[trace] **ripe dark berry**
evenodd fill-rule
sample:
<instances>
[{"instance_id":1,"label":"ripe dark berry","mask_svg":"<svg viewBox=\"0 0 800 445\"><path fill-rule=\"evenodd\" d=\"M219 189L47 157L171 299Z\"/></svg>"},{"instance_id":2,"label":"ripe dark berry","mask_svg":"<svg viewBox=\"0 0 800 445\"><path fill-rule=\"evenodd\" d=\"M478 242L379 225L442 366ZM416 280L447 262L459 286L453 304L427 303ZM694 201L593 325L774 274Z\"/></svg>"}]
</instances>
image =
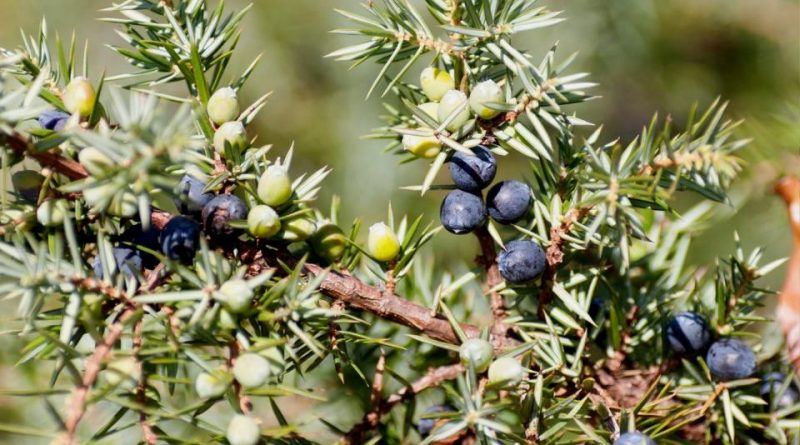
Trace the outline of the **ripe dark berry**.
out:
<instances>
[{"instance_id":1,"label":"ripe dark berry","mask_svg":"<svg viewBox=\"0 0 800 445\"><path fill-rule=\"evenodd\" d=\"M667 340L672 350L679 354L694 355L698 355L704 353L710 344L711 338L711 334L706 319L694 312L681 312L674 317L669 323L666 330Z\"/></svg>"},{"instance_id":2,"label":"ripe dark berry","mask_svg":"<svg viewBox=\"0 0 800 445\"><path fill-rule=\"evenodd\" d=\"M48 130L59 131L63 129L71 115L59 110L48 110L38 116L37 120L41 127Z\"/></svg>"},{"instance_id":3,"label":"ripe dark berry","mask_svg":"<svg viewBox=\"0 0 800 445\"><path fill-rule=\"evenodd\" d=\"M468 233L484 225L487 217L486 208L482 199L479 195L474 194L460 190L452 190L445 198L442 203L440 210L440 218L443 226L450 232L456 234L463 234Z\"/></svg>"},{"instance_id":4,"label":"ripe dark berry","mask_svg":"<svg viewBox=\"0 0 800 445\"><path fill-rule=\"evenodd\" d=\"M160 249L159 239L161 234L160 230L152 226L144 230L141 225L137 224L124 231L119 237L119 241L124 245L128 245L131 247L141 247L158 252ZM155 255L137 249L142 261L142 266L146 269L152 269L158 264L159 260Z\"/></svg>"},{"instance_id":5,"label":"ripe dark berry","mask_svg":"<svg viewBox=\"0 0 800 445\"><path fill-rule=\"evenodd\" d=\"M487 197L487 205L490 216L496 221L502 224L510 224L516 222L526 214L531 203L531 191L528 185L519 181L511 180L498 183L489 190Z\"/></svg>"},{"instance_id":6,"label":"ripe dark berry","mask_svg":"<svg viewBox=\"0 0 800 445\"><path fill-rule=\"evenodd\" d=\"M121 273L127 278L135 278L142 271L143 265L142 255L139 251L130 247L122 246L117 246L112 249L115 267L109 265L111 270ZM108 280L112 278L105 276L101 262L100 255L97 255L93 263L93 270L96 277Z\"/></svg>"},{"instance_id":7,"label":"ripe dark berry","mask_svg":"<svg viewBox=\"0 0 800 445\"><path fill-rule=\"evenodd\" d=\"M785 383L786 376L778 372L772 372L763 377L764 382L760 389L760 394L768 403L772 404L775 398L780 397L773 405L778 410L784 409L792 406L800 401L800 394L793 384L790 384L781 395L780 392Z\"/></svg>"},{"instance_id":8,"label":"ripe dark berry","mask_svg":"<svg viewBox=\"0 0 800 445\"><path fill-rule=\"evenodd\" d=\"M478 146L472 149L474 155L468 155L461 152L458 152L452 157L449 168L452 180L457 187L464 191L475 193L479 192L490 184L495 176L497 168L497 163L495 158L489 149L484 146Z\"/></svg>"},{"instance_id":9,"label":"ripe dark berry","mask_svg":"<svg viewBox=\"0 0 800 445\"><path fill-rule=\"evenodd\" d=\"M176 206L182 214L191 215L199 214L203 209L206 204L214 198L214 194L210 192L203 192L206 183L189 175L184 175L179 184L176 190L177 197L175 201Z\"/></svg>"},{"instance_id":10,"label":"ripe dark berry","mask_svg":"<svg viewBox=\"0 0 800 445\"><path fill-rule=\"evenodd\" d=\"M545 270L546 264L546 258L545 253L541 247L535 242L530 240L516 240L508 243L504 251L500 253L498 260L499 270L504 279L512 283L523 283L531 281L537 277Z\"/></svg>"},{"instance_id":11,"label":"ripe dark berry","mask_svg":"<svg viewBox=\"0 0 800 445\"><path fill-rule=\"evenodd\" d=\"M750 347L740 340L733 338L724 338L712 344L707 354L706 359L710 372L715 379L722 381L727 381L747 378L755 372L756 368L756 356Z\"/></svg>"},{"instance_id":12,"label":"ripe dark berry","mask_svg":"<svg viewBox=\"0 0 800 445\"><path fill-rule=\"evenodd\" d=\"M212 236L222 237L231 235L235 229L229 225L229 221L247 219L247 209L243 201L235 195L224 194L217 196L211 200L203 207L202 214L202 221L205 231Z\"/></svg>"},{"instance_id":13,"label":"ripe dark berry","mask_svg":"<svg viewBox=\"0 0 800 445\"><path fill-rule=\"evenodd\" d=\"M422 418L418 421L417 428L419 433L423 438L429 436L432 431L441 420L442 419L428 418ZM454 412L458 411L453 406L446 404L434 405L429 407L424 410L423 415L430 415L438 413Z\"/></svg>"},{"instance_id":14,"label":"ripe dark berry","mask_svg":"<svg viewBox=\"0 0 800 445\"><path fill-rule=\"evenodd\" d=\"M31 170L21 170L14 173L11 178L12 185L19 196L24 200L30 203L36 203L43 183L44 183L44 177L38 172Z\"/></svg>"},{"instance_id":15,"label":"ripe dark berry","mask_svg":"<svg viewBox=\"0 0 800 445\"><path fill-rule=\"evenodd\" d=\"M185 264L191 263L198 248L200 231L199 225L194 221L189 218L181 216L175 216L166 225L161 233L160 242L162 252L169 258L174 260L178 260Z\"/></svg>"},{"instance_id":16,"label":"ripe dark berry","mask_svg":"<svg viewBox=\"0 0 800 445\"><path fill-rule=\"evenodd\" d=\"M623 434L615 441L614 441L613 445L656 445L654 441L649 437L638 431Z\"/></svg>"}]
</instances>

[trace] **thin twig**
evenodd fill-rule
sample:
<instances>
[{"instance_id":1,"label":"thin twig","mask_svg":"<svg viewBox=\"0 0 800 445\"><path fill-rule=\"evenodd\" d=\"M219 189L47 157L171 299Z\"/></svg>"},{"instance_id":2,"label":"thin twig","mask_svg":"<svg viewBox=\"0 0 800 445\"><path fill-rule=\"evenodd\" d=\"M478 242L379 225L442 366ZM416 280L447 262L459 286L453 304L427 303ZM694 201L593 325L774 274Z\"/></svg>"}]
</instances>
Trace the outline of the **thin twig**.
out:
<instances>
[{"instance_id":1,"label":"thin twig","mask_svg":"<svg viewBox=\"0 0 800 445\"><path fill-rule=\"evenodd\" d=\"M152 426L147 419L145 407L147 402L146 393L147 382L146 381L146 375L140 354L142 345L143 323L143 319L138 319L134 326L134 334L132 344L132 350L140 378L137 383L136 394L136 401L142 408L139 413L139 424L142 431L142 436L143 442L149 445L155 445L157 441L157 437L153 430Z\"/></svg>"},{"instance_id":2,"label":"thin twig","mask_svg":"<svg viewBox=\"0 0 800 445\"><path fill-rule=\"evenodd\" d=\"M502 296L495 288L502 283L503 279L499 271L499 267L497 261L497 254L494 241L486 227L482 227L475 232L479 242L481 250L481 254L476 261L484 268L485 274L485 281L484 288L490 299L490 304L493 316L492 333L492 337L494 345L497 350L504 342L508 332L508 328L505 324L506 312L505 304Z\"/></svg>"}]
</instances>

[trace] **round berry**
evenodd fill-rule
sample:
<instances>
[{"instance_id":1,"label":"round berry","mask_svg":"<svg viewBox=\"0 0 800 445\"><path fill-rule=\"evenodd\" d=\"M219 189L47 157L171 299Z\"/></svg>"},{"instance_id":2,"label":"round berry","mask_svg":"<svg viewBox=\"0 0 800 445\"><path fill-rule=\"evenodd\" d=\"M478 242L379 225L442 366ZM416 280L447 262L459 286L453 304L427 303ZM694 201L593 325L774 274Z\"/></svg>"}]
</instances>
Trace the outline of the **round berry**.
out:
<instances>
[{"instance_id":1,"label":"round berry","mask_svg":"<svg viewBox=\"0 0 800 445\"><path fill-rule=\"evenodd\" d=\"M496 221L502 224L510 224L515 222L522 218L527 212L530 206L532 198L530 189L528 185L522 182L513 180L509 180L498 183L490 189L487 195L487 203L489 215Z\"/></svg>"},{"instance_id":2,"label":"round berry","mask_svg":"<svg viewBox=\"0 0 800 445\"><path fill-rule=\"evenodd\" d=\"M198 396L205 399L210 398L216 398L222 396L227 389L228 385L226 379L219 373L212 373L202 372L195 378L195 389Z\"/></svg>"},{"instance_id":3,"label":"round berry","mask_svg":"<svg viewBox=\"0 0 800 445\"><path fill-rule=\"evenodd\" d=\"M341 259L347 245L347 237L344 233L341 228L331 223L327 223L320 226L310 239L311 247L318 256L330 262L335 262Z\"/></svg>"},{"instance_id":4,"label":"round berry","mask_svg":"<svg viewBox=\"0 0 800 445\"><path fill-rule=\"evenodd\" d=\"M252 305L253 291L245 280L238 279L234 279L226 282L221 285L217 293L214 294L215 299L221 302L231 313L242 313L249 309Z\"/></svg>"},{"instance_id":5,"label":"round berry","mask_svg":"<svg viewBox=\"0 0 800 445\"><path fill-rule=\"evenodd\" d=\"M490 79L479 83L473 88L469 97L469 104L474 113L483 119L491 119L500 114L500 111L489 107L488 105L494 103L503 103L503 92L501 88L497 83Z\"/></svg>"},{"instance_id":6,"label":"round berry","mask_svg":"<svg viewBox=\"0 0 800 445\"><path fill-rule=\"evenodd\" d=\"M109 215L120 217L132 217L138 212L138 198L130 191L125 190L117 193L113 196L106 211Z\"/></svg>"},{"instance_id":7,"label":"round berry","mask_svg":"<svg viewBox=\"0 0 800 445\"><path fill-rule=\"evenodd\" d=\"M613 445L656 445L654 441L649 437L638 431L623 434L615 441L614 441Z\"/></svg>"},{"instance_id":8,"label":"round berry","mask_svg":"<svg viewBox=\"0 0 800 445\"><path fill-rule=\"evenodd\" d=\"M282 232L281 236L284 240L293 242L306 240L313 235L316 230L316 225L314 221L310 219L301 217L295 217L282 223Z\"/></svg>"},{"instance_id":9,"label":"round berry","mask_svg":"<svg viewBox=\"0 0 800 445\"><path fill-rule=\"evenodd\" d=\"M463 234L468 233L484 225L487 218L486 209L482 199L479 195L474 194L460 190L453 190L447 194L440 208L440 220L445 229L454 234Z\"/></svg>"},{"instance_id":10,"label":"round berry","mask_svg":"<svg viewBox=\"0 0 800 445\"><path fill-rule=\"evenodd\" d=\"M258 354L252 353L245 353L236 358L233 368L233 373L236 381L246 388L253 388L262 386L266 382L270 375L271 371L270 365L267 359Z\"/></svg>"},{"instance_id":11,"label":"round berry","mask_svg":"<svg viewBox=\"0 0 800 445\"><path fill-rule=\"evenodd\" d=\"M181 216L175 216L165 226L161 234L160 240L161 250L168 258L179 261L185 264L191 263L198 248L200 230L198 224L191 219Z\"/></svg>"},{"instance_id":12,"label":"round berry","mask_svg":"<svg viewBox=\"0 0 800 445\"><path fill-rule=\"evenodd\" d=\"M386 262L390 261L396 258L400 251L400 243L395 233L385 224L381 222L372 225L369 229L368 240L368 251L372 257L379 261Z\"/></svg>"},{"instance_id":13,"label":"round berry","mask_svg":"<svg viewBox=\"0 0 800 445\"><path fill-rule=\"evenodd\" d=\"M457 113L449 122L446 127L448 131L455 132L470 119L470 110L468 104L468 98L464 93L458 90L452 89L444 94L439 103L437 114L439 122L444 123L452 114Z\"/></svg>"},{"instance_id":14,"label":"round berry","mask_svg":"<svg viewBox=\"0 0 800 445\"><path fill-rule=\"evenodd\" d=\"M515 359L511 357L503 357L495 360L490 366L488 372L489 382L495 385L501 385L505 387L512 387L517 385L521 382L525 375L525 371L521 364Z\"/></svg>"},{"instance_id":15,"label":"round berry","mask_svg":"<svg viewBox=\"0 0 800 445\"><path fill-rule=\"evenodd\" d=\"M432 101L440 101L446 92L455 88L455 82L451 75L446 71L431 66L424 69L420 76L420 85L425 95Z\"/></svg>"},{"instance_id":16,"label":"round berry","mask_svg":"<svg viewBox=\"0 0 800 445\"><path fill-rule=\"evenodd\" d=\"M105 175L109 172L109 168L115 165L112 159L95 147L84 147L78 154L78 161L86 170L91 176L101 177Z\"/></svg>"},{"instance_id":17,"label":"round berry","mask_svg":"<svg viewBox=\"0 0 800 445\"><path fill-rule=\"evenodd\" d=\"M438 102L428 102L422 104L418 106L423 112L435 121L438 119Z\"/></svg>"},{"instance_id":18,"label":"round berry","mask_svg":"<svg viewBox=\"0 0 800 445\"><path fill-rule=\"evenodd\" d=\"M52 227L59 226L63 224L66 212L66 202L59 199L48 199L41 203L37 209L36 214L37 219L40 224L47 227Z\"/></svg>"},{"instance_id":19,"label":"round berry","mask_svg":"<svg viewBox=\"0 0 800 445\"><path fill-rule=\"evenodd\" d=\"M517 284L529 282L538 277L545 270L547 262L545 253L541 247L535 242L531 240L517 240L507 243L505 249L500 254L498 258L499 271L502 277L509 282Z\"/></svg>"},{"instance_id":20,"label":"round berry","mask_svg":"<svg viewBox=\"0 0 800 445\"><path fill-rule=\"evenodd\" d=\"M218 125L235 120L239 114L239 104L236 92L233 88L228 87L224 87L217 90L209 99L207 106L207 113L211 121Z\"/></svg>"},{"instance_id":21,"label":"round berry","mask_svg":"<svg viewBox=\"0 0 800 445\"><path fill-rule=\"evenodd\" d=\"M281 223L279 216L269 205L257 205L250 210L247 217L248 229L251 234L257 238L269 238L274 236L280 231Z\"/></svg>"},{"instance_id":22,"label":"round berry","mask_svg":"<svg viewBox=\"0 0 800 445\"><path fill-rule=\"evenodd\" d=\"M420 158L427 159L436 157L440 152L442 148L442 143L434 136L421 136L405 134L402 139L402 144L405 150Z\"/></svg>"},{"instance_id":23,"label":"round berry","mask_svg":"<svg viewBox=\"0 0 800 445\"><path fill-rule=\"evenodd\" d=\"M449 167L451 177L455 185L461 190L474 193L477 193L489 185L495 177L497 169L497 163L495 158L491 151L485 146L478 146L472 149L474 155L470 155L460 152L456 152L451 159Z\"/></svg>"},{"instance_id":24,"label":"round berry","mask_svg":"<svg viewBox=\"0 0 800 445\"><path fill-rule=\"evenodd\" d=\"M214 134L213 143L216 153L224 156L226 145L230 146L234 151L242 151L248 143L246 131L243 124L237 120L223 123Z\"/></svg>"},{"instance_id":25,"label":"round berry","mask_svg":"<svg viewBox=\"0 0 800 445\"><path fill-rule=\"evenodd\" d=\"M493 352L492 346L488 341L480 339L469 339L460 346L459 352L459 356L462 364L466 367L472 366L476 372L481 373L487 370L491 364Z\"/></svg>"},{"instance_id":26,"label":"round berry","mask_svg":"<svg viewBox=\"0 0 800 445\"><path fill-rule=\"evenodd\" d=\"M668 342L672 350L678 354L683 354L695 356L704 353L708 347L711 341L711 334L706 319L694 312L681 312L674 317L667 325L666 333Z\"/></svg>"},{"instance_id":27,"label":"round berry","mask_svg":"<svg viewBox=\"0 0 800 445\"><path fill-rule=\"evenodd\" d=\"M183 176L177 187L175 204L181 213L189 215L195 215L199 214L207 203L214 198L214 194L210 192L204 192L207 183L187 174Z\"/></svg>"},{"instance_id":28,"label":"round berry","mask_svg":"<svg viewBox=\"0 0 800 445\"><path fill-rule=\"evenodd\" d=\"M142 247L154 251L160 251L159 238L161 234L161 230L151 226L145 231L140 224L132 226L124 231L119 237L119 241L124 245L136 248ZM136 249L141 257L144 268L151 269L158 265L159 261L155 255Z\"/></svg>"},{"instance_id":29,"label":"round berry","mask_svg":"<svg viewBox=\"0 0 800 445\"><path fill-rule=\"evenodd\" d=\"M48 130L57 131L61 131L65 126L71 115L59 110L48 110L38 116L37 120L41 127Z\"/></svg>"},{"instance_id":30,"label":"round berry","mask_svg":"<svg viewBox=\"0 0 800 445\"><path fill-rule=\"evenodd\" d=\"M740 340L733 338L724 338L712 344L706 356L706 362L713 377L720 381L726 381L742 379L749 377L755 372L757 362L755 354L749 346Z\"/></svg>"},{"instance_id":31,"label":"round berry","mask_svg":"<svg viewBox=\"0 0 800 445\"><path fill-rule=\"evenodd\" d=\"M239 197L229 194L223 194L215 197L204 206L201 215L203 225L204 229L209 235L217 237L228 237L236 231L228 222L235 220L244 220L247 216L247 209L244 203Z\"/></svg>"},{"instance_id":32,"label":"round berry","mask_svg":"<svg viewBox=\"0 0 800 445\"><path fill-rule=\"evenodd\" d=\"M780 392L785 383L786 376L778 372L774 372L768 374L763 377L764 382L760 388L760 394L765 401L775 406L776 410L780 410L788 408L796 404L800 401L800 394L793 384L789 385L781 395ZM776 397L780 398L775 401Z\"/></svg>"},{"instance_id":33,"label":"round berry","mask_svg":"<svg viewBox=\"0 0 800 445\"><path fill-rule=\"evenodd\" d=\"M439 419L431 418L420 418L417 424L417 430L421 437L425 438L431 433L438 423ZM429 407L424 410L423 415L425 416L440 413L454 412L458 411L452 406L447 404L442 404L440 405L434 405Z\"/></svg>"},{"instance_id":34,"label":"round berry","mask_svg":"<svg viewBox=\"0 0 800 445\"><path fill-rule=\"evenodd\" d=\"M255 418L237 414L230 421L226 433L226 439L230 445L256 445L260 440L261 435L259 423Z\"/></svg>"},{"instance_id":35,"label":"round berry","mask_svg":"<svg viewBox=\"0 0 800 445\"><path fill-rule=\"evenodd\" d=\"M120 272L127 278L136 278L143 268L143 262L141 254L138 250L125 246L115 246L112 250L112 254L114 258L114 265L109 264L112 274L116 271ZM112 278L104 275L100 254L93 260L93 269L95 276L101 279L109 280Z\"/></svg>"},{"instance_id":36,"label":"round berry","mask_svg":"<svg viewBox=\"0 0 800 445\"><path fill-rule=\"evenodd\" d=\"M277 207L286 202L291 198L293 192L291 182L287 170L282 166L274 165L267 168L258 181L257 192L258 197L263 203L273 207Z\"/></svg>"},{"instance_id":37,"label":"round berry","mask_svg":"<svg viewBox=\"0 0 800 445\"><path fill-rule=\"evenodd\" d=\"M92 85L89 80L83 77L76 77L68 84L63 93L63 102L66 109L71 113L80 115L82 117L88 117L94 109L96 98L96 93Z\"/></svg>"},{"instance_id":38,"label":"round berry","mask_svg":"<svg viewBox=\"0 0 800 445\"><path fill-rule=\"evenodd\" d=\"M36 203L38 199L45 178L38 172L31 170L21 170L12 174L11 180L13 188L22 199L30 203Z\"/></svg>"},{"instance_id":39,"label":"round berry","mask_svg":"<svg viewBox=\"0 0 800 445\"><path fill-rule=\"evenodd\" d=\"M120 358L115 358L106 365L105 380L112 386L122 385L126 388L132 388L136 385L140 378L141 372L137 363L133 357L124 357Z\"/></svg>"}]
</instances>

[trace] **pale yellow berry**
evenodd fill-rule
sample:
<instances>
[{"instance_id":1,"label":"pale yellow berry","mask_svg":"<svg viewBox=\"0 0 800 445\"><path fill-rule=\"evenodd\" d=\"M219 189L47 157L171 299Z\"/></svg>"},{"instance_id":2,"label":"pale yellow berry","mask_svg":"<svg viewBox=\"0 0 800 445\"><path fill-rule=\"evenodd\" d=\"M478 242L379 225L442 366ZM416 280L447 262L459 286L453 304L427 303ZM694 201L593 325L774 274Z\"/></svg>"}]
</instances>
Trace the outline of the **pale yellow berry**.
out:
<instances>
[{"instance_id":1,"label":"pale yellow berry","mask_svg":"<svg viewBox=\"0 0 800 445\"><path fill-rule=\"evenodd\" d=\"M110 215L120 217L130 217L136 214L138 210L138 199L131 191L123 191L116 194L112 199L106 211Z\"/></svg>"},{"instance_id":2,"label":"pale yellow berry","mask_svg":"<svg viewBox=\"0 0 800 445\"><path fill-rule=\"evenodd\" d=\"M249 233L258 238L269 238L277 234L281 227L281 222L277 213L269 205L258 205L250 209L247 219Z\"/></svg>"},{"instance_id":3,"label":"pale yellow berry","mask_svg":"<svg viewBox=\"0 0 800 445\"><path fill-rule=\"evenodd\" d=\"M407 134L402 137L402 144L405 150L420 158L430 159L436 157L442 149L442 144L435 136L420 136Z\"/></svg>"},{"instance_id":4,"label":"pale yellow berry","mask_svg":"<svg viewBox=\"0 0 800 445\"><path fill-rule=\"evenodd\" d=\"M490 366L488 372L489 382L496 385L501 385L507 387L515 386L521 382L525 375L525 370L517 360L511 357L502 357L494 361Z\"/></svg>"},{"instance_id":5,"label":"pale yellow berry","mask_svg":"<svg viewBox=\"0 0 800 445\"><path fill-rule=\"evenodd\" d=\"M438 108L439 104L435 102L428 102L422 104L418 106L423 112L429 116L436 122L438 118Z\"/></svg>"},{"instance_id":6,"label":"pale yellow berry","mask_svg":"<svg viewBox=\"0 0 800 445\"><path fill-rule=\"evenodd\" d=\"M66 210L66 204L64 200L48 199L40 204L36 212L36 216L39 223L47 227L53 227L62 225L64 221Z\"/></svg>"},{"instance_id":7,"label":"pale yellow berry","mask_svg":"<svg viewBox=\"0 0 800 445\"><path fill-rule=\"evenodd\" d=\"M110 157L95 147L84 147L78 154L78 161L86 170L91 176L101 177L109 173L109 168L115 164Z\"/></svg>"},{"instance_id":8,"label":"pale yellow berry","mask_svg":"<svg viewBox=\"0 0 800 445\"><path fill-rule=\"evenodd\" d=\"M131 388L135 386L140 378L141 374L139 367L136 361L133 357L123 357L112 360L106 367L105 376L106 381L113 386L121 385L127 388Z\"/></svg>"},{"instance_id":9,"label":"pale yellow berry","mask_svg":"<svg viewBox=\"0 0 800 445\"><path fill-rule=\"evenodd\" d=\"M63 93L62 99L65 107L70 113L77 114L83 117L88 117L92 112L94 108L96 99L96 93L89 80L83 77L76 77L68 84Z\"/></svg>"},{"instance_id":10,"label":"pale yellow berry","mask_svg":"<svg viewBox=\"0 0 800 445\"><path fill-rule=\"evenodd\" d=\"M258 182L257 193L258 197L263 203L273 207L277 207L286 202L291 198L293 192L291 182L287 170L282 166L274 165L267 168L261 176Z\"/></svg>"},{"instance_id":11,"label":"pale yellow berry","mask_svg":"<svg viewBox=\"0 0 800 445\"><path fill-rule=\"evenodd\" d=\"M447 91L455 88L455 83L451 75L446 71L433 67L427 67L422 72L420 78L421 87L426 96L433 101L439 101Z\"/></svg>"},{"instance_id":12,"label":"pale yellow berry","mask_svg":"<svg viewBox=\"0 0 800 445\"><path fill-rule=\"evenodd\" d=\"M503 103L503 92L499 85L490 79L477 84L473 89L469 97L469 103L472 110L482 119L491 119L500 114L500 111L487 106L487 104L494 103Z\"/></svg>"},{"instance_id":13,"label":"pale yellow berry","mask_svg":"<svg viewBox=\"0 0 800 445\"><path fill-rule=\"evenodd\" d=\"M271 367L267 359L260 355L255 353L245 353L236 358L233 368L233 373L236 380L245 388L253 388L262 386L267 380L271 373Z\"/></svg>"},{"instance_id":14,"label":"pale yellow berry","mask_svg":"<svg viewBox=\"0 0 800 445\"><path fill-rule=\"evenodd\" d=\"M228 310L234 313L239 313L243 312L251 307L253 292L245 280L238 279L234 279L226 282L221 285L218 291L214 294L214 298L221 302Z\"/></svg>"},{"instance_id":15,"label":"pale yellow berry","mask_svg":"<svg viewBox=\"0 0 800 445\"><path fill-rule=\"evenodd\" d=\"M368 240L368 251L372 257L379 261L386 262L390 261L396 258L400 251L400 243L395 233L385 224L381 222L372 225L369 229Z\"/></svg>"},{"instance_id":16,"label":"pale yellow berry","mask_svg":"<svg viewBox=\"0 0 800 445\"><path fill-rule=\"evenodd\" d=\"M470 116L470 110L467 97L463 92L453 89L446 92L439 103L437 114L439 123L444 123L448 118L450 119L446 127L451 132L457 130L469 120Z\"/></svg>"},{"instance_id":17,"label":"pale yellow berry","mask_svg":"<svg viewBox=\"0 0 800 445\"><path fill-rule=\"evenodd\" d=\"M224 122L214 134L213 143L215 150L218 154L224 154L226 145L230 145L235 151L242 151L246 146L248 142L247 139L246 131L243 124L238 121Z\"/></svg>"},{"instance_id":18,"label":"pale yellow berry","mask_svg":"<svg viewBox=\"0 0 800 445\"><path fill-rule=\"evenodd\" d=\"M230 445L255 445L259 442L261 434L258 420L244 415L236 414L230 421L226 433L226 439Z\"/></svg>"},{"instance_id":19,"label":"pale yellow berry","mask_svg":"<svg viewBox=\"0 0 800 445\"><path fill-rule=\"evenodd\" d=\"M228 87L224 87L217 90L210 98L207 105L207 113L211 121L218 125L237 119L239 112L239 104L236 92L233 88Z\"/></svg>"}]
</instances>

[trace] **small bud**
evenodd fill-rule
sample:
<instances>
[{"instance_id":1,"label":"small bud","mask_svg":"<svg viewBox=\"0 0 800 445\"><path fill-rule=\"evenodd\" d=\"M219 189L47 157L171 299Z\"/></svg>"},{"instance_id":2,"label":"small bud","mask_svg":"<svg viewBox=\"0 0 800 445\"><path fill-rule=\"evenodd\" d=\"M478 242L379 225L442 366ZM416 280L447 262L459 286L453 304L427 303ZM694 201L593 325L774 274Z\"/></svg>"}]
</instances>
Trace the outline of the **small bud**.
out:
<instances>
[{"instance_id":1,"label":"small bud","mask_svg":"<svg viewBox=\"0 0 800 445\"><path fill-rule=\"evenodd\" d=\"M216 152L221 155L224 155L226 144L230 145L234 150L242 151L248 143L246 131L243 124L237 120L224 123L219 127L214 135L213 144Z\"/></svg>"},{"instance_id":2,"label":"small bud","mask_svg":"<svg viewBox=\"0 0 800 445\"><path fill-rule=\"evenodd\" d=\"M502 357L494 361L490 366L488 371L489 383L496 385L500 385L504 387L512 387L518 385L523 379L525 374L525 370L518 361L511 357Z\"/></svg>"},{"instance_id":3,"label":"small bud","mask_svg":"<svg viewBox=\"0 0 800 445\"><path fill-rule=\"evenodd\" d=\"M235 279L226 282L221 285L218 291L214 294L214 298L221 302L229 310L234 313L242 313L251 307L253 292L245 280Z\"/></svg>"},{"instance_id":4,"label":"small bud","mask_svg":"<svg viewBox=\"0 0 800 445\"><path fill-rule=\"evenodd\" d=\"M447 91L455 88L455 83L451 75L446 71L431 66L424 69L421 74L420 79L420 84L423 91L428 98L433 101L439 101Z\"/></svg>"},{"instance_id":5,"label":"small bud","mask_svg":"<svg viewBox=\"0 0 800 445\"><path fill-rule=\"evenodd\" d=\"M65 107L70 113L77 114L84 118L90 116L94 108L96 99L96 93L89 80L83 77L76 77L68 84L63 93L62 99Z\"/></svg>"},{"instance_id":6,"label":"small bud","mask_svg":"<svg viewBox=\"0 0 800 445\"><path fill-rule=\"evenodd\" d=\"M257 194L263 203L273 207L277 207L286 202L292 197L292 188L290 179L287 170L282 166L272 165L262 174L258 182Z\"/></svg>"},{"instance_id":7,"label":"small bud","mask_svg":"<svg viewBox=\"0 0 800 445\"><path fill-rule=\"evenodd\" d=\"M247 219L248 227L249 232L257 238L269 238L278 233L281 227L281 222L277 213L269 205L258 205L250 209Z\"/></svg>"},{"instance_id":8,"label":"small bud","mask_svg":"<svg viewBox=\"0 0 800 445\"><path fill-rule=\"evenodd\" d=\"M246 388L253 388L262 386L266 382L269 377L271 372L271 368L267 359L260 355L255 353L245 353L236 358L233 368L233 373L236 381Z\"/></svg>"},{"instance_id":9,"label":"small bud","mask_svg":"<svg viewBox=\"0 0 800 445\"><path fill-rule=\"evenodd\" d=\"M243 415L236 414L230 421L226 433L226 439L230 445L256 445L259 441L261 436L259 423L256 419Z\"/></svg>"},{"instance_id":10,"label":"small bud","mask_svg":"<svg viewBox=\"0 0 800 445\"><path fill-rule=\"evenodd\" d=\"M228 385L225 379L221 374L221 372L217 373L210 373L202 372L195 378L195 389L199 397L204 398L216 398L222 396L225 392L228 386Z\"/></svg>"},{"instance_id":11,"label":"small bud","mask_svg":"<svg viewBox=\"0 0 800 445\"><path fill-rule=\"evenodd\" d=\"M403 135L402 142L403 146L407 151L420 158L430 159L436 157L441 150L442 144L436 137L432 136Z\"/></svg>"},{"instance_id":12,"label":"small bud","mask_svg":"<svg viewBox=\"0 0 800 445\"><path fill-rule=\"evenodd\" d=\"M90 175L98 177L102 177L108 173L108 169L114 165L114 162L108 156L98 149L94 147L84 147L78 154L78 160Z\"/></svg>"},{"instance_id":13,"label":"small bud","mask_svg":"<svg viewBox=\"0 0 800 445\"><path fill-rule=\"evenodd\" d=\"M469 339L460 346L459 353L461 362L465 367L469 367L470 363L478 374L486 371L490 364L492 359L493 350L491 345L488 341L480 339Z\"/></svg>"},{"instance_id":14,"label":"small bud","mask_svg":"<svg viewBox=\"0 0 800 445\"><path fill-rule=\"evenodd\" d=\"M469 97L469 104L474 113L483 119L491 119L500 114L500 111L489 107L485 104L492 103L503 103L503 92L499 85L491 79L478 83L473 89Z\"/></svg>"},{"instance_id":15,"label":"small bud","mask_svg":"<svg viewBox=\"0 0 800 445\"><path fill-rule=\"evenodd\" d=\"M368 251L372 257L379 261L386 262L390 261L396 258L400 251L400 244L396 235L386 224L381 222L372 225L369 230L368 239Z\"/></svg>"},{"instance_id":16,"label":"small bud","mask_svg":"<svg viewBox=\"0 0 800 445\"><path fill-rule=\"evenodd\" d=\"M336 262L341 258L347 245L347 238L341 228L331 223L321 225L310 239L311 246L316 254L320 257L330 262Z\"/></svg>"},{"instance_id":17,"label":"small bud","mask_svg":"<svg viewBox=\"0 0 800 445\"><path fill-rule=\"evenodd\" d=\"M448 91L442 98L439 104L437 114L439 123L443 123L454 113L458 113L449 122L446 129L452 132L457 130L469 120L470 116L470 110L467 97L463 92L453 89Z\"/></svg>"},{"instance_id":18,"label":"small bud","mask_svg":"<svg viewBox=\"0 0 800 445\"><path fill-rule=\"evenodd\" d=\"M210 98L207 105L207 113L212 122L218 125L237 119L240 110L236 91L232 88L228 87L224 87L217 90Z\"/></svg>"},{"instance_id":19,"label":"small bud","mask_svg":"<svg viewBox=\"0 0 800 445\"><path fill-rule=\"evenodd\" d=\"M44 226L49 227L60 226L64 221L66 210L66 204L63 200L49 199L41 203L37 209L36 214L38 222Z\"/></svg>"}]
</instances>

